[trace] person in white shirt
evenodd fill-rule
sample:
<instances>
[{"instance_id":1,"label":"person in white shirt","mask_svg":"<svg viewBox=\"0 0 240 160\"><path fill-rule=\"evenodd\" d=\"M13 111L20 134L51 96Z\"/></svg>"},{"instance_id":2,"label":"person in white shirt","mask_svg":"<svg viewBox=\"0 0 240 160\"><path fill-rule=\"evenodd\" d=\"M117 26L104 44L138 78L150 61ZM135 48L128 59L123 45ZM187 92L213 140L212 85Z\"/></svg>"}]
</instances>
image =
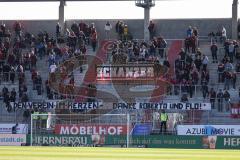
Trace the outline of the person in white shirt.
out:
<instances>
[{"instance_id":1,"label":"person in white shirt","mask_svg":"<svg viewBox=\"0 0 240 160\"><path fill-rule=\"evenodd\" d=\"M222 30L222 36L221 34L222 38L222 41L224 44L227 38L227 33L225 27L223 25Z\"/></svg>"},{"instance_id":2,"label":"person in white shirt","mask_svg":"<svg viewBox=\"0 0 240 160\"><path fill-rule=\"evenodd\" d=\"M230 44L228 50L228 54L230 55L228 55L230 59L230 62L233 62L233 58L235 54L235 47L233 43L234 42L230 42Z\"/></svg>"},{"instance_id":3,"label":"person in white shirt","mask_svg":"<svg viewBox=\"0 0 240 160\"><path fill-rule=\"evenodd\" d=\"M104 28L106 36L106 39L110 39L110 35L109 35L112 28L112 26L109 22L108 20L107 23L106 23Z\"/></svg>"},{"instance_id":4,"label":"person in white shirt","mask_svg":"<svg viewBox=\"0 0 240 160\"><path fill-rule=\"evenodd\" d=\"M50 69L50 73L54 73L55 72L57 67L55 63L54 62L51 66L50 64L49 71Z\"/></svg>"},{"instance_id":5,"label":"person in white shirt","mask_svg":"<svg viewBox=\"0 0 240 160\"><path fill-rule=\"evenodd\" d=\"M155 113L154 111L152 117L153 115L153 128L157 128L159 125L159 121L160 115L158 111L156 109Z\"/></svg>"},{"instance_id":6,"label":"person in white shirt","mask_svg":"<svg viewBox=\"0 0 240 160\"><path fill-rule=\"evenodd\" d=\"M203 55L202 63L203 65L203 70L205 70L206 71L209 60L207 56L205 55Z\"/></svg>"}]
</instances>

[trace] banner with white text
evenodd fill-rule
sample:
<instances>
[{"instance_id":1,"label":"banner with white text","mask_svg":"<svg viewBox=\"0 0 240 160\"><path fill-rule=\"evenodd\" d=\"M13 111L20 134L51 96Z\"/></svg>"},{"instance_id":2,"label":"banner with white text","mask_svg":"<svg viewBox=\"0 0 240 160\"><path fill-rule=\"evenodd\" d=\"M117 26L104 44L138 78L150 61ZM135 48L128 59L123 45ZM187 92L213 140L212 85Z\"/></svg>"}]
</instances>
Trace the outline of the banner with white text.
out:
<instances>
[{"instance_id":1,"label":"banner with white text","mask_svg":"<svg viewBox=\"0 0 240 160\"><path fill-rule=\"evenodd\" d=\"M230 136L239 136L240 134L240 125L178 125L177 128L177 134L180 135L213 135Z\"/></svg>"},{"instance_id":2,"label":"banner with white text","mask_svg":"<svg viewBox=\"0 0 240 160\"><path fill-rule=\"evenodd\" d=\"M18 146L25 145L26 143L26 134L0 134L0 146Z\"/></svg>"},{"instance_id":3,"label":"banner with white text","mask_svg":"<svg viewBox=\"0 0 240 160\"><path fill-rule=\"evenodd\" d=\"M170 110L211 110L211 104L209 103L166 103L162 102L158 103L143 102L145 103L139 102L141 103L113 103L113 109L133 109L131 110L140 109L156 109L161 110L159 109Z\"/></svg>"},{"instance_id":4,"label":"banner with white text","mask_svg":"<svg viewBox=\"0 0 240 160\"><path fill-rule=\"evenodd\" d=\"M55 134L68 135L127 135L127 125L109 125L91 124L80 124L72 125L59 124L55 125Z\"/></svg>"},{"instance_id":5,"label":"banner with white text","mask_svg":"<svg viewBox=\"0 0 240 160\"><path fill-rule=\"evenodd\" d=\"M15 130L17 134L27 134L28 132L28 124L16 124L10 123L8 124L0 124L0 134L12 134L13 128L14 126L15 128Z\"/></svg>"}]
</instances>

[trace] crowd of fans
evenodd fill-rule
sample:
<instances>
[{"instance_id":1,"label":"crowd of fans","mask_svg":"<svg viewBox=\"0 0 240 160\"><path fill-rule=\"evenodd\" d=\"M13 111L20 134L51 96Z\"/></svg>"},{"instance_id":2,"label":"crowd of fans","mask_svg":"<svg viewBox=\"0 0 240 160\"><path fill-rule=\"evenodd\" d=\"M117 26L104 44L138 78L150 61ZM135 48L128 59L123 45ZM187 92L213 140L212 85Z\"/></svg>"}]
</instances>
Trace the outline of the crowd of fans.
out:
<instances>
[{"instance_id":1,"label":"crowd of fans","mask_svg":"<svg viewBox=\"0 0 240 160\"><path fill-rule=\"evenodd\" d=\"M10 102L19 101L25 102L29 100L28 94L30 89L36 90L38 95L42 95L43 90L45 90L49 99L60 96L52 91L48 81L44 81L37 66L37 62L47 58L49 73L53 73L58 69L58 65L74 56L85 55L87 50L87 45L91 45L94 52L96 51L98 36L94 22L89 25L81 21L79 24L75 22L63 34L63 29L58 23L56 26L56 33L55 37L51 37L46 31L41 31L36 36L24 30L23 26L20 22L16 22L12 29L15 33L11 33L11 28L7 28L3 23L0 28L0 82L15 84L18 88L9 88L5 86L2 90L3 101L11 111ZM202 94L204 99L209 99L214 109L216 99L218 103L218 110L222 111L223 102L229 102L230 98L229 89L236 89L237 74L240 70L240 52L239 45L237 41L227 39L225 27L221 30L219 42L223 45L219 48L218 40L213 32L208 35L211 37L211 44L209 48L212 54L212 62L210 62L209 57L203 53L199 47L199 32L197 28L189 26L186 32L186 38L184 42L184 46L178 54L175 64L175 76L170 80L175 84L174 93L179 94L180 89L183 93L187 93L192 99L196 86L200 86ZM117 64L123 64L135 62L139 62L161 64L170 69L170 64L167 58L166 52L167 48L167 41L161 36L156 36L156 26L152 20L149 25L150 42L134 40L129 30L128 25L121 21L118 21L115 26L115 30L118 35L119 40L114 42L111 54L112 56L112 63ZM209 70L209 63L218 63L218 82L224 85L223 90L214 91L214 88L209 88L210 77ZM30 72L33 86L31 89L26 83L26 71ZM109 39L109 32L112 26L108 21L104 27L106 34L106 38ZM74 85L74 75L68 77L69 81L68 83ZM181 101L188 101L188 97L184 94ZM224 57L218 54L223 50ZM79 71L82 72L82 67Z\"/></svg>"},{"instance_id":2,"label":"crowd of fans","mask_svg":"<svg viewBox=\"0 0 240 160\"><path fill-rule=\"evenodd\" d=\"M40 31L36 36L30 33L25 30L23 24L20 22L16 21L12 27L7 29L5 24L0 25L0 83L7 84L2 88L2 92L1 96L9 112L12 108L9 102L13 102L17 101L21 102L25 102L29 101L29 96L30 90L36 90L38 95L42 95L44 88L44 83L48 99L49 98L52 98L53 92L48 85L48 81L44 82L40 73L41 70L37 67L37 61L44 61L48 55L47 61L50 73L55 72L58 64L72 57L77 55L86 54L86 45L91 45L95 52L97 45L97 32L94 23L88 25L82 21L78 24L74 22L69 29L66 29L66 34L63 33L60 25L58 23L56 26L56 37L50 37L48 32L44 31ZM27 72L25 71L29 71L31 75L32 85L32 89L28 84L26 77ZM11 83L10 87L6 86ZM12 34L11 29L13 32Z\"/></svg>"},{"instance_id":3,"label":"crowd of fans","mask_svg":"<svg viewBox=\"0 0 240 160\"><path fill-rule=\"evenodd\" d=\"M180 89L184 94L181 99L184 102L188 101L188 94L192 98L196 88L197 91L199 87L204 99L210 99L211 104L213 109L215 108L215 102L217 99L218 105L217 110L223 112L223 103L226 107L226 111L229 111L230 101L231 99L229 91L230 88L236 89L237 76L237 72L239 72L239 60L240 55L239 51L239 45L237 41L227 39L226 34L226 30L223 26L222 32L220 35L220 45L217 45L217 39L211 40L211 44L209 49L212 54L212 62L210 62L208 56L203 53L199 47L198 40L198 33L195 27L193 30L190 26L187 31L187 37L185 40L185 48L186 49L182 48L178 55L178 57L175 61L175 74L176 78L173 82L175 83L174 91L177 95ZM209 63L218 63L218 69L216 70L216 74L218 71L218 83L223 83L224 88L217 91L216 92L212 86L210 90L209 88L210 84L209 83L210 80L209 67L208 68ZM234 67L233 62L237 60L236 67ZM224 54L222 59L222 55L217 54ZM222 45L222 47L217 47ZM213 33L210 34L213 36Z\"/></svg>"}]
</instances>

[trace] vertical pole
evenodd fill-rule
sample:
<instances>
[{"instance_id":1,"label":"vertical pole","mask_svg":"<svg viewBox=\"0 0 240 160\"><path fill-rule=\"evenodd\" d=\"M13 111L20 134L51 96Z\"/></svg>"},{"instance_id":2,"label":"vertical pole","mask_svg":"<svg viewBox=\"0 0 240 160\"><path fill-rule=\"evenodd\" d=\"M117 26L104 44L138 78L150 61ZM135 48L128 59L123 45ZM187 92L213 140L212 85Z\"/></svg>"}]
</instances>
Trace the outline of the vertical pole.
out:
<instances>
[{"instance_id":1,"label":"vertical pole","mask_svg":"<svg viewBox=\"0 0 240 160\"><path fill-rule=\"evenodd\" d=\"M235 40L238 38L238 0L233 0L232 9L232 39L236 39Z\"/></svg>"},{"instance_id":2,"label":"vertical pole","mask_svg":"<svg viewBox=\"0 0 240 160\"><path fill-rule=\"evenodd\" d=\"M150 38L148 27L150 19L150 7L146 7L145 9L144 7L144 41L147 42L151 39Z\"/></svg>"},{"instance_id":3,"label":"vertical pole","mask_svg":"<svg viewBox=\"0 0 240 160\"><path fill-rule=\"evenodd\" d=\"M130 116L128 112L127 117L127 148L129 148L130 132L130 127L129 129L130 125Z\"/></svg>"},{"instance_id":4,"label":"vertical pole","mask_svg":"<svg viewBox=\"0 0 240 160\"><path fill-rule=\"evenodd\" d=\"M61 32L64 32L65 30L65 8L66 4L65 0L60 0L59 11L59 20L58 20L61 27Z\"/></svg>"},{"instance_id":5,"label":"vertical pole","mask_svg":"<svg viewBox=\"0 0 240 160\"><path fill-rule=\"evenodd\" d=\"M31 114L31 140L30 144L32 147L33 137L32 133L33 131L33 114Z\"/></svg>"}]
</instances>

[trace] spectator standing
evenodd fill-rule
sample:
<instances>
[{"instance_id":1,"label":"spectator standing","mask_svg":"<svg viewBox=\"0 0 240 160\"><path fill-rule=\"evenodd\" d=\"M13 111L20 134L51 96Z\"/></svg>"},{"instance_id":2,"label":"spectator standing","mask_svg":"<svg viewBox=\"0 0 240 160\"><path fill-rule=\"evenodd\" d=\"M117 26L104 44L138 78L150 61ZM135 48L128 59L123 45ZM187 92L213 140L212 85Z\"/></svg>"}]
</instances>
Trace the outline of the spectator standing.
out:
<instances>
[{"instance_id":1,"label":"spectator standing","mask_svg":"<svg viewBox=\"0 0 240 160\"><path fill-rule=\"evenodd\" d=\"M41 95L42 93L42 79L39 73L36 78L36 87L38 95Z\"/></svg>"},{"instance_id":2,"label":"spectator standing","mask_svg":"<svg viewBox=\"0 0 240 160\"><path fill-rule=\"evenodd\" d=\"M112 26L109 22L108 20L107 23L106 23L104 28L105 32L105 36L107 36L105 38L109 40L110 38L110 32L112 28Z\"/></svg>"},{"instance_id":3,"label":"spectator standing","mask_svg":"<svg viewBox=\"0 0 240 160\"><path fill-rule=\"evenodd\" d=\"M228 112L230 109L230 95L228 91L226 89L223 95L223 97L225 101L225 110Z\"/></svg>"},{"instance_id":4,"label":"spectator standing","mask_svg":"<svg viewBox=\"0 0 240 160\"><path fill-rule=\"evenodd\" d=\"M56 28L56 38L58 43L58 38L60 37L61 33L61 27L59 23L57 23Z\"/></svg>"},{"instance_id":5,"label":"spectator standing","mask_svg":"<svg viewBox=\"0 0 240 160\"><path fill-rule=\"evenodd\" d=\"M10 100L11 102L15 102L16 100L17 92L16 94L15 88L13 88L10 95Z\"/></svg>"},{"instance_id":6,"label":"spectator standing","mask_svg":"<svg viewBox=\"0 0 240 160\"><path fill-rule=\"evenodd\" d=\"M237 76L236 72L233 72L232 75L232 81L233 89L236 89L236 86Z\"/></svg>"},{"instance_id":7,"label":"spectator standing","mask_svg":"<svg viewBox=\"0 0 240 160\"><path fill-rule=\"evenodd\" d=\"M203 55L203 59L202 62L203 66L203 70L206 71L209 60L207 56L205 55Z\"/></svg>"},{"instance_id":8,"label":"spectator standing","mask_svg":"<svg viewBox=\"0 0 240 160\"><path fill-rule=\"evenodd\" d=\"M49 70L50 73L54 73L56 71L57 67L55 63L54 63L50 65Z\"/></svg>"},{"instance_id":9,"label":"spectator standing","mask_svg":"<svg viewBox=\"0 0 240 160\"><path fill-rule=\"evenodd\" d=\"M222 27L221 36L221 42L225 43L225 42L227 38L227 32L224 26Z\"/></svg>"},{"instance_id":10,"label":"spectator standing","mask_svg":"<svg viewBox=\"0 0 240 160\"><path fill-rule=\"evenodd\" d=\"M30 57L31 65L31 69L36 68L37 58L35 54L34 55L34 51L32 51Z\"/></svg>"},{"instance_id":11,"label":"spectator standing","mask_svg":"<svg viewBox=\"0 0 240 160\"><path fill-rule=\"evenodd\" d=\"M95 52L97 44L97 32L95 28L94 29L92 32L91 37L91 42L93 51Z\"/></svg>"},{"instance_id":12,"label":"spectator standing","mask_svg":"<svg viewBox=\"0 0 240 160\"><path fill-rule=\"evenodd\" d=\"M15 71L14 67L11 67L10 74L10 80L12 83L13 84L14 84L15 76Z\"/></svg>"},{"instance_id":13,"label":"spectator standing","mask_svg":"<svg viewBox=\"0 0 240 160\"><path fill-rule=\"evenodd\" d=\"M230 71L225 71L224 74L224 88L225 90L229 90L230 86L230 84L232 76Z\"/></svg>"},{"instance_id":14,"label":"spectator standing","mask_svg":"<svg viewBox=\"0 0 240 160\"><path fill-rule=\"evenodd\" d=\"M160 57L163 58L164 56L164 52L167 46L167 44L166 40L163 39L163 37L160 37L157 39L158 43L158 48Z\"/></svg>"},{"instance_id":15,"label":"spectator standing","mask_svg":"<svg viewBox=\"0 0 240 160\"><path fill-rule=\"evenodd\" d=\"M212 43L210 50L211 48L212 58L213 61L211 62L216 63L218 62L217 59L217 54L218 48L215 42L213 42L213 45Z\"/></svg>"},{"instance_id":16,"label":"spectator standing","mask_svg":"<svg viewBox=\"0 0 240 160\"><path fill-rule=\"evenodd\" d=\"M167 131L167 124L168 116L166 112L165 114L165 110L162 110L161 114L160 115L160 122L161 120L160 128L160 132L161 134L165 134ZM164 132L163 130L164 127Z\"/></svg>"},{"instance_id":17,"label":"spectator standing","mask_svg":"<svg viewBox=\"0 0 240 160\"><path fill-rule=\"evenodd\" d=\"M230 42L230 45L228 47L228 55L230 59L231 64L233 62L233 58L235 54L235 47L233 43L234 42Z\"/></svg>"},{"instance_id":18,"label":"spectator standing","mask_svg":"<svg viewBox=\"0 0 240 160\"><path fill-rule=\"evenodd\" d=\"M206 97L207 97L209 93L207 83L206 82L202 84L202 90L203 98L206 99Z\"/></svg>"},{"instance_id":19,"label":"spectator standing","mask_svg":"<svg viewBox=\"0 0 240 160\"><path fill-rule=\"evenodd\" d=\"M218 106L218 111L221 112L223 111L223 93L221 89L220 89L218 93L217 92Z\"/></svg>"},{"instance_id":20,"label":"spectator standing","mask_svg":"<svg viewBox=\"0 0 240 160\"><path fill-rule=\"evenodd\" d=\"M189 28L187 30L187 37L191 37L193 33L192 27L190 25Z\"/></svg>"},{"instance_id":21,"label":"spectator standing","mask_svg":"<svg viewBox=\"0 0 240 160\"><path fill-rule=\"evenodd\" d=\"M151 19L148 27L148 28L150 36L150 40L152 40L155 34L155 22L154 24L152 20Z\"/></svg>"},{"instance_id":22,"label":"spectator standing","mask_svg":"<svg viewBox=\"0 0 240 160\"><path fill-rule=\"evenodd\" d=\"M216 93L214 89L212 87L211 90L210 89L209 96L212 110L213 109L215 109L215 105Z\"/></svg>"}]
</instances>

